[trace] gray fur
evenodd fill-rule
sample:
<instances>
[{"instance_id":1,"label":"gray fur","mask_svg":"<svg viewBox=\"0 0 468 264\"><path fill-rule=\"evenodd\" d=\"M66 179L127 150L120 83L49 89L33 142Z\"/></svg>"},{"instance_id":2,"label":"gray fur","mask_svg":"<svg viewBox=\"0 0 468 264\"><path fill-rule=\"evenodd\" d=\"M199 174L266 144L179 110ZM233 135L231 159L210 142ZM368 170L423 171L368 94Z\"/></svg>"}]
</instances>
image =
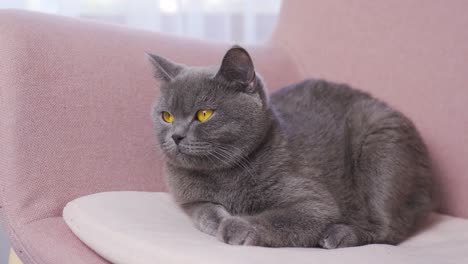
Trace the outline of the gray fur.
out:
<instances>
[{"instance_id":1,"label":"gray fur","mask_svg":"<svg viewBox=\"0 0 468 264\"><path fill-rule=\"evenodd\" d=\"M277 247L314 247L335 248L377 243L397 244L410 235L432 209L431 165L425 145L411 121L402 114L368 94L345 85L319 80L306 80L283 88L267 98L262 80L255 73L250 56L243 48L236 46L229 50L219 68L193 68L176 64L158 56L150 56L158 78L161 82L161 95L153 110L153 117L157 138L166 159L167 182L170 192L181 207L193 220L197 228L229 244ZM199 109L215 109L210 119L202 123L193 118ZM172 124L164 122L161 117L162 110L174 114L175 120ZM177 146L171 136L176 133L185 137Z\"/></svg>"}]
</instances>

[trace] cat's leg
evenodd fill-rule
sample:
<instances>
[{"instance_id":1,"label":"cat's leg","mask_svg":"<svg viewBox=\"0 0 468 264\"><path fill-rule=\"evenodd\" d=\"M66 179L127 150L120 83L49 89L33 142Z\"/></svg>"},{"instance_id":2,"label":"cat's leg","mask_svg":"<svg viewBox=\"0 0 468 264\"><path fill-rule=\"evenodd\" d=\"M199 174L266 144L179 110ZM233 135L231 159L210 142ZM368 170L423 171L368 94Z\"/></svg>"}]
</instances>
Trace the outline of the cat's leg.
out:
<instances>
[{"instance_id":1,"label":"cat's leg","mask_svg":"<svg viewBox=\"0 0 468 264\"><path fill-rule=\"evenodd\" d=\"M190 216L196 228L205 233L211 235L215 235L222 220L226 218L231 216L227 210L221 205L208 202L195 202L193 203L187 203L181 205L182 209Z\"/></svg>"},{"instance_id":2,"label":"cat's leg","mask_svg":"<svg viewBox=\"0 0 468 264\"><path fill-rule=\"evenodd\" d=\"M276 247L313 247L318 245L318 242L327 225L338 217L337 207L316 205L312 203L301 203L285 208L281 208L265 211L259 214L252 216L237 216L226 218L220 224L217 235L218 239L226 243L236 245L246 245Z\"/></svg>"}]
</instances>

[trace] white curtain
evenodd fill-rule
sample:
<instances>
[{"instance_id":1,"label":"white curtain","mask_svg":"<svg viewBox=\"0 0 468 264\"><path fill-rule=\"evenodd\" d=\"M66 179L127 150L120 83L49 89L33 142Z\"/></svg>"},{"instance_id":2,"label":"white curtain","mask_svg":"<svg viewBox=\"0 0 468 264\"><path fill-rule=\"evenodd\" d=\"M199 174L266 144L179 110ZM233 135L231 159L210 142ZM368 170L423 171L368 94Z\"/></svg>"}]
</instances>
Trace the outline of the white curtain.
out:
<instances>
[{"instance_id":1,"label":"white curtain","mask_svg":"<svg viewBox=\"0 0 468 264\"><path fill-rule=\"evenodd\" d=\"M0 8L17 8L76 17L85 18L126 25L147 30L164 32L205 39L224 41L248 43L258 43L268 38L273 30L280 7L281 0L141 0L137 1L127 0L0 0Z\"/></svg>"}]
</instances>

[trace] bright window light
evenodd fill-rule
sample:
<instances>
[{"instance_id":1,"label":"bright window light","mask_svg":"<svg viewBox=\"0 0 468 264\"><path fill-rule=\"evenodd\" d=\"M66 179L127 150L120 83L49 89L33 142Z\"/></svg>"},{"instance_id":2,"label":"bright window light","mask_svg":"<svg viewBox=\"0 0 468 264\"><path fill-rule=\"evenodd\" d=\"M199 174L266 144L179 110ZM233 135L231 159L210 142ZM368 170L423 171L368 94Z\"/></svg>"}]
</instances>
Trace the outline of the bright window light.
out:
<instances>
[{"instance_id":1,"label":"bright window light","mask_svg":"<svg viewBox=\"0 0 468 264\"><path fill-rule=\"evenodd\" d=\"M181 35L188 37L240 43L257 43L267 40L270 36L274 28L280 8L281 0L141 0L137 1L127 0L0 0L0 8L16 8L87 19L91 19L109 23L114 23L141 29Z\"/></svg>"}]
</instances>

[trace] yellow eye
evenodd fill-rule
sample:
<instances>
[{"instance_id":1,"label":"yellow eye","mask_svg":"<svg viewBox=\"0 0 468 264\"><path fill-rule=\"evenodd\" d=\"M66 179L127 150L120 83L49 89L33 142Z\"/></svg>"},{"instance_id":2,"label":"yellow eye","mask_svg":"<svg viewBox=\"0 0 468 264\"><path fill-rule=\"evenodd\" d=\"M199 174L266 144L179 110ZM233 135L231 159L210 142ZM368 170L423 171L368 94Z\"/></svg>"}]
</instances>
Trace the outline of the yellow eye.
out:
<instances>
[{"instance_id":1,"label":"yellow eye","mask_svg":"<svg viewBox=\"0 0 468 264\"><path fill-rule=\"evenodd\" d=\"M172 123L174 121L174 117L168 112L164 111L163 113L162 111L162 117L164 121L168 123Z\"/></svg>"},{"instance_id":2,"label":"yellow eye","mask_svg":"<svg viewBox=\"0 0 468 264\"><path fill-rule=\"evenodd\" d=\"M201 122L203 122L210 118L211 114L212 116L213 110L207 109L203 110L199 110L196 114L197 119Z\"/></svg>"}]
</instances>

